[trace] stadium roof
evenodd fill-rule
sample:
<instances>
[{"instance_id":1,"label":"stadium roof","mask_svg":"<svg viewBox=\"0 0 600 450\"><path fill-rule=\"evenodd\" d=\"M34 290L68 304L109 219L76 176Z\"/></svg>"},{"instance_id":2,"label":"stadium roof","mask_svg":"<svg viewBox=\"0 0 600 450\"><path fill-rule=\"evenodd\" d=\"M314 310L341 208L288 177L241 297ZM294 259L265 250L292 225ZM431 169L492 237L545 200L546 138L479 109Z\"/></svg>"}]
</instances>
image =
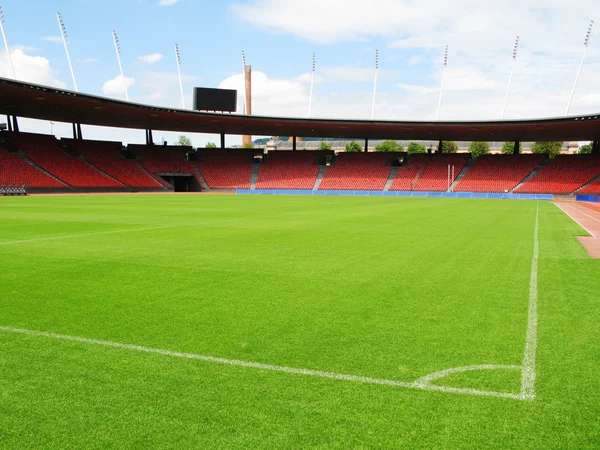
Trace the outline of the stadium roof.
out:
<instances>
[{"instance_id":1,"label":"stadium roof","mask_svg":"<svg viewBox=\"0 0 600 450\"><path fill-rule=\"evenodd\" d=\"M38 85L0 78L0 114L62 122L122 128L217 134L316 137L330 138L436 140L517 141L577 141L600 140L600 113L560 118L496 121L477 121L431 122L287 118L199 112L132 103Z\"/></svg>"}]
</instances>

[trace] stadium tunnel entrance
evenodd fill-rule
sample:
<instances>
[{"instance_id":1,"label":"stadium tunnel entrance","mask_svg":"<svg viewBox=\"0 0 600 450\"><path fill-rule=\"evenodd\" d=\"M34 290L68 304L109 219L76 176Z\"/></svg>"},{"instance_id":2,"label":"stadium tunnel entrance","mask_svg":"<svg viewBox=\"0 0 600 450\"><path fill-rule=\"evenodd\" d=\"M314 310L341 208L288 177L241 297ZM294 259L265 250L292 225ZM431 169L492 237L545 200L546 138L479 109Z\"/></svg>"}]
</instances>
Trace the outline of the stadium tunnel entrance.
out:
<instances>
[{"instance_id":1,"label":"stadium tunnel entrance","mask_svg":"<svg viewBox=\"0 0 600 450\"><path fill-rule=\"evenodd\" d=\"M203 190L201 185L197 179L191 174L159 174L161 178L172 186L173 186L174 192L200 192Z\"/></svg>"}]
</instances>

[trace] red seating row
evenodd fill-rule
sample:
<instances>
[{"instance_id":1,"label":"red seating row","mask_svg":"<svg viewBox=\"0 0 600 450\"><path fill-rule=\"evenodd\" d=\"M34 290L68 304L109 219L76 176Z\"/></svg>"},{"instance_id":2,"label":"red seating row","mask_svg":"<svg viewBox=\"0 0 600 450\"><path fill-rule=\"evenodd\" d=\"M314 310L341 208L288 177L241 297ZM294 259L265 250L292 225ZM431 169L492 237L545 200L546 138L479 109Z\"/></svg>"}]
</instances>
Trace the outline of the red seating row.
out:
<instances>
[{"instance_id":1,"label":"red seating row","mask_svg":"<svg viewBox=\"0 0 600 450\"><path fill-rule=\"evenodd\" d=\"M586 195L600 195L600 179L589 185L577 192L577 194Z\"/></svg>"},{"instance_id":2,"label":"red seating row","mask_svg":"<svg viewBox=\"0 0 600 450\"><path fill-rule=\"evenodd\" d=\"M391 157L391 153L339 153L335 160L335 164L327 169L319 188L321 190L383 190L391 171L391 167L388 164Z\"/></svg>"},{"instance_id":3,"label":"red seating row","mask_svg":"<svg viewBox=\"0 0 600 450\"><path fill-rule=\"evenodd\" d=\"M118 142L111 142L84 140L79 141L63 139L63 141L70 142L77 151L81 153L85 157L87 161L125 185L136 188L162 188L163 186L156 180L150 176L139 167L134 160L127 160L123 158L119 151L122 147L122 144Z\"/></svg>"},{"instance_id":4,"label":"red seating row","mask_svg":"<svg viewBox=\"0 0 600 450\"><path fill-rule=\"evenodd\" d=\"M529 175L533 172L538 165L545 159L545 155L484 155L477 158L472 166L461 181L455 186L454 191L459 192L482 192L499 193L508 192L513 189Z\"/></svg>"},{"instance_id":5,"label":"red seating row","mask_svg":"<svg viewBox=\"0 0 600 450\"><path fill-rule=\"evenodd\" d=\"M417 184L418 178L425 168L430 157L430 155L418 154L409 157L408 161L400 168L390 188L390 191L412 191Z\"/></svg>"},{"instance_id":6,"label":"red seating row","mask_svg":"<svg viewBox=\"0 0 600 450\"><path fill-rule=\"evenodd\" d=\"M66 185L44 173L25 161L16 154L8 152L0 148L0 185L25 185L29 188L66 188Z\"/></svg>"},{"instance_id":7,"label":"red seating row","mask_svg":"<svg viewBox=\"0 0 600 450\"><path fill-rule=\"evenodd\" d=\"M251 185L252 173L251 159L254 151L242 150L214 149L198 150L199 161L198 166L206 182L210 188L219 189L249 189Z\"/></svg>"},{"instance_id":8,"label":"red seating row","mask_svg":"<svg viewBox=\"0 0 600 450\"><path fill-rule=\"evenodd\" d=\"M463 153L458 153L454 154L434 154L428 159L426 167L414 188L415 191L436 191L443 192L449 189L448 182L452 183L457 178L469 159L469 154ZM453 165L454 169L454 178L450 177L450 181L448 175L449 171L448 166L451 166L450 173Z\"/></svg>"},{"instance_id":9,"label":"red seating row","mask_svg":"<svg viewBox=\"0 0 600 450\"><path fill-rule=\"evenodd\" d=\"M517 190L514 192L523 193L570 194L599 175L600 175L600 155L558 155L547 164L543 169Z\"/></svg>"},{"instance_id":10,"label":"red seating row","mask_svg":"<svg viewBox=\"0 0 600 450\"><path fill-rule=\"evenodd\" d=\"M124 186L79 159L69 155L64 151L58 147L58 144L54 136L23 133L13 133L10 138L21 150L25 152L28 158L36 164L45 170L71 186L79 188L117 188Z\"/></svg>"},{"instance_id":11,"label":"red seating row","mask_svg":"<svg viewBox=\"0 0 600 450\"><path fill-rule=\"evenodd\" d=\"M317 164L322 152L296 151L273 151L268 154L260 167L256 187L258 189L307 189L309 190L313 188L319 171Z\"/></svg>"}]
</instances>

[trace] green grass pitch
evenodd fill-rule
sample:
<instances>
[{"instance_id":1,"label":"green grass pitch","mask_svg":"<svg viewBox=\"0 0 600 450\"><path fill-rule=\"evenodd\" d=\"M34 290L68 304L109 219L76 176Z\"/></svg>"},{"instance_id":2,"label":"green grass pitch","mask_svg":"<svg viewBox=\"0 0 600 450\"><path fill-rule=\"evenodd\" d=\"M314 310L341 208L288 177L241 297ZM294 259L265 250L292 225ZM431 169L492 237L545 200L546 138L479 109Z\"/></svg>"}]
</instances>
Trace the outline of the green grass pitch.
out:
<instances>
[{"instance_id":1,"label":"green grass pitch","mask_svg":"<svg viewBox=\"0 0 600 450\"><path fill-rule=\"evenodd\" d=\"M180 195L103 195L67 197L0 198L0 448L475 448L597 448L600 444L600 261L591 260L574 237L586 233L552 203L521 201L279 196ZM523 398L523 372L533 370L535 398ZM534 344L534 362L524 363L526 349ZM532 291L536 305L537 329L531 315ZM450 369L473 366L478 370L441 372ZM536 240L540 258L534 257Z\"/></svg>"}]
</instances>

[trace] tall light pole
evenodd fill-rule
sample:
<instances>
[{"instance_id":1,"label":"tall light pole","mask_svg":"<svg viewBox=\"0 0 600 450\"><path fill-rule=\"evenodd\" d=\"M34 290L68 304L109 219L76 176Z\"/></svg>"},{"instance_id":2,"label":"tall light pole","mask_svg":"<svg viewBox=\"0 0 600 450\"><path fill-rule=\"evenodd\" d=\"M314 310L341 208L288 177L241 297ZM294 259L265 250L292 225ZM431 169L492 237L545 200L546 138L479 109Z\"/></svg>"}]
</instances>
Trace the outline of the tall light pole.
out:
<instances>
[{"instance_id":1,"label":"tall light pole","mask_svg":"<svg viewBox=\"0 0 600 450\"><path fill-rule=\"evenodd\" d=\"M585 49L579 67L575 80L574 84L569 100L565 113L566 117L569 113L569 112L572 101L576 88L578 81L584 62L587 52L589 41L591 37L592 32L594 25L594 21L592 20L588 28L584 42Z\"/></svg>"},{"instance_id":2,"label":"tall light pole","mask_svg":"<svg viewBox=\"0 0 600 450\"><path fill-rule=\"evenodd\" d=\"M124 75L120 57L120 51L121 53L120 44L115 30L113 30L112 33L119 67L122 79L124 90L125 90L126 100L129 101L128 91L127 86L126 80Z\"/></svg>"},{"instance_id":3,"label":"tall light pole","mask_svg":"<svg viewBox=\"0 0 600 450\"><path fill-rule=\"evenodd\" d=\"M246 115L246 108L247 94L245 84L245 76L246 60L245 53L246 52L242 51L242 65L243 63L242 72L242 81L244 88L244 96L243 100L242 113Z\"/></svg>"},{"instance_id":4,"label":"tall light pole","mask_svg":"<svg viewBox=\"0 0 600 450\"><path fill-rule=\"evenodd\" d=\"M13 76L15 80L17 79L15 69L9 49L5 33L3 24L5 20L3 10L1 5L0 8L0 28L2 35L7 55L12 70Z\"/></svg>"},{"instance_id":5,"label":"tall light pole","mask_svg":"<svg viewBox=\"0 0 600 450\"><path fill-rule=\"evenodd\" d=\"M312 102L314 83L316 64L316 55L317 54L313 53L312 60L312 70L311 81L309 99L308 116L310 119L311 115L312 107Z\"/></svg>"},{"instance_id":6,"label":"tall light pole","mask_svg":"<svg viewBox=\"0 0 600 450\"><path fill-rule=\"evenodd\" d=\"M442 80L441 85L440 94L437 111L437 120L439 121L441 107L443 94L447 66L448 56L448 45L446 45L445 49L444 60L444 64Z\"/></svg>"},{"instance_id":7,"label":"tall light pole","mask_svg":"<svg viewBox=\"0 0 600 450\"><path fill-rule=\"evenodd\" d=\"M376 50L375 59L375 72L374 87L373 92L372 109L371 120L373 120L375 115L376 92L377 90L377 83L379 64L379 50Z\"/></svg>"},{"instance_id":8,"label":"tall light pole","mask_svg":"<svg viewBox=\"0 0 600 450\"><path fill-rule=\"evenodd\" d=\"M505 113L506 108L512 81L516 63L516 59L518 51L519 41L519 36L517 36L513 51L513 57L512 55L513 60L512 67L507 88L505 99L502 112L501 119L502 120L504 119Z\"/></svg>"},{"instance_id":9,"label":"tall light pole","mask_svg":"<svg viewBox=\"0 0 600 450\"><path fill-rule=\"evenodd\" d=\"M182 79L180 67L181 63L180 53L179 51L178 44L175 44L175 47L177 66L179 80L180 90L181 95L182 109L185 109L185 103Z\"/></svg>"},{"instance_id":10,"label":"tall light pole","mask_svg":"<svg viewBox=\"0 0 600 450\"><path fill-rule=\"evenodd\" d=\"M75 91L78 92L78 88L70 57L67 44L68 36L66 30L61 14L57 12L57 18L65 50L69 66L73 81Z\"/></svg>"}]
</instances>

